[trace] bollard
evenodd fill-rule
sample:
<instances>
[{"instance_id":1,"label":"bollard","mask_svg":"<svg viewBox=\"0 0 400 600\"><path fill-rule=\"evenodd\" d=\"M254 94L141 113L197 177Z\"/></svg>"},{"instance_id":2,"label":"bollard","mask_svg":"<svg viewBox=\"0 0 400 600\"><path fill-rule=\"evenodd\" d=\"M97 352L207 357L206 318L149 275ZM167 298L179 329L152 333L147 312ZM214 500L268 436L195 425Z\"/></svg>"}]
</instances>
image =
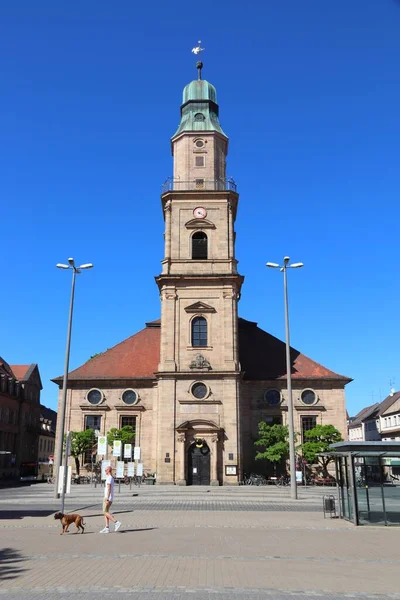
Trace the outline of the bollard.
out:
<instances>
[{"instance_id":1,"label":"bollard","mask_svg":"<svg viewBox=\"0 0 400 600\"><path fill-rule=\"evenodd\" d=\"M333 515L336 519L336 512L335 497L332 495L324 495L323 498L323 504L324 518L326 518L326 514L329 512L331 519Z\"/></svg>"}]
</instances>

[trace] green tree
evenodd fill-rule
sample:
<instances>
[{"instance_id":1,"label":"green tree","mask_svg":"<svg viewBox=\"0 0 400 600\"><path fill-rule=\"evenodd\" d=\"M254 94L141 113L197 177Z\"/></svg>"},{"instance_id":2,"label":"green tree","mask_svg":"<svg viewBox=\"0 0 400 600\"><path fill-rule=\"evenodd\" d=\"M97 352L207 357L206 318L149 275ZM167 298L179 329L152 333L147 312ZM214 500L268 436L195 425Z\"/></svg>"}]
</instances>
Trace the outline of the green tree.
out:
<instances>
[{"instance_id":1,"label":"green tree","mask_svg":"<svg viewBox=\"0 0 400 600\"><path fill-rule=\"evenodd\" d=\"M112 446L115 440L121 440L123 445L128 444L133 442L135 437L135 433L132 426L125 426L119 429L115 428L110 429L110 430L107 434L107 441L110 446Z\"/></svg>"},{"instance_id":2,"label":"green tree","mask_svg":"<svg viewBox=\"0 0 400 600\"><path fill-rule=\"evenodd\" d=\"M263 421L258 424L258 431L259 439L254 443L261 448L256 454L256 460L264 459L274 463L287 459L289 455L289 436L288 427L280 424L269 425Z\"/></svg>"},{"instance_id":3,"label":"green tree","mask_svg":"<svg viewBox=\"0 0 400 600\"><path fill-rule=\"evenodd\" d=\"M322 473L325 478L328 474L327 466L333 461L333 457L329 456L318 456L319 453L330 451L329 445L331 444L343 441L341 434L333 425L317 425L316 427L304 433L305 442L300 446L304 458L311 464L316 464L322 466Z\"/></svg>"},{"instance_id":4,"label":"green tree","mask_svg":"<svg viewBox=\"0 0 400 600\"><path fill-rule=\"evenodd\" d=\"M75 461L77 475L79 476L80 470L80 458L83 453L93 448L96 442L95 434L93 429L86 429L88 430L77 432L71 432L71 443L70 454L74 457Z\"/></svg>"}]
</instances>

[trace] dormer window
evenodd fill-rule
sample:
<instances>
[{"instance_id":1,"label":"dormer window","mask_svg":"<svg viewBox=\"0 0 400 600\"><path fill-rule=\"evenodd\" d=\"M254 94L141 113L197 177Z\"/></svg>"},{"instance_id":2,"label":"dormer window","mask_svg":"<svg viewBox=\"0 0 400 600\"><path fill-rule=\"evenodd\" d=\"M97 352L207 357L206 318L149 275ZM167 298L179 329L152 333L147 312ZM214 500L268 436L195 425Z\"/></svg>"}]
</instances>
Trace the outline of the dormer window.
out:
<instances>
[{"instance_id":1,"label":"dormer window","mask_svg":"<svg viewBox=\"0 0 400 600\"><path fill-rule=\"evenodd\" d=\"M207 236L203 231L199 231L194 233L192 237L192 260L206 260L208 257L208 241Z\"/></svg>"},{"instance_id":2,"label":"dormer window","mask_svg":"<svg viewBox=\"0 0 400 600\"><path fill-rule=\"evenodd\" d=\"M194 120L197 122L202 122L206 119L205 118L204 114L200 113L196 113L194 116Z\"/></svg>"}]
</instances>

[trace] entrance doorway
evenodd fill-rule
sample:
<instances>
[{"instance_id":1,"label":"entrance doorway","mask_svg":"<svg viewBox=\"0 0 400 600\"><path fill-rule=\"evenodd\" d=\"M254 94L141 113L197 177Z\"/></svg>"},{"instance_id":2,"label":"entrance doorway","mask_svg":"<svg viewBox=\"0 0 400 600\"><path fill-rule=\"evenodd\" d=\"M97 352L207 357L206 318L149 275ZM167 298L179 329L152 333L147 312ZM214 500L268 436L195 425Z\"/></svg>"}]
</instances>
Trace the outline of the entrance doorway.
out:
<instances>
[{"instance_id":1,"label":"entrance doorway","mask_svg":"<svg viewBox=\"0 0 400 600\"><path fill-rule=\"evenodd\" d=\"M191 445L188 451L188 472L187 485L210 485L210 450L207 444L203 441L201 447L199 447L199 443L197 442Z\"/></svg>"}]
</instances>

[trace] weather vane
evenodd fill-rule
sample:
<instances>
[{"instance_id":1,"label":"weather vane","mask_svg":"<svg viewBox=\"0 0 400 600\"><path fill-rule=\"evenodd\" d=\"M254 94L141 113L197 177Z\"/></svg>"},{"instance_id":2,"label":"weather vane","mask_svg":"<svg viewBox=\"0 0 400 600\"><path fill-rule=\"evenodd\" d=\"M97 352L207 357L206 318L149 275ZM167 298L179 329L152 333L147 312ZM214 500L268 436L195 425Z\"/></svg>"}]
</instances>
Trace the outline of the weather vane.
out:
<instances>
[{"instance_id":1,"label":"weather vane","mask_svg":"<svg viewBox=\"0 0 400 600\"><path fill-rule=\"evenodd\" d=\"M201 52L205 50L205 48L202 48L201 45L201 40L198 41L198 46L191 49L193 50L190 51L196 55L200 54Z\"/></svg>"},{"instance_id":2,"label":"weather vane","mask_svg":"<svg viewBox=\"0 0 400 600\"><path fill-rule=\"evenodd\" d=\"M204 52L205 48L202 48L201 45L201 40L198 40L198 46L191 49L193 50L191 50L195 55L199 55L203 50ZM203 65L202 61L198 61L196 64L196 66L198 70L198 79L201 80L201 70L203 66Z\"/></svg>"}]
</instances>

